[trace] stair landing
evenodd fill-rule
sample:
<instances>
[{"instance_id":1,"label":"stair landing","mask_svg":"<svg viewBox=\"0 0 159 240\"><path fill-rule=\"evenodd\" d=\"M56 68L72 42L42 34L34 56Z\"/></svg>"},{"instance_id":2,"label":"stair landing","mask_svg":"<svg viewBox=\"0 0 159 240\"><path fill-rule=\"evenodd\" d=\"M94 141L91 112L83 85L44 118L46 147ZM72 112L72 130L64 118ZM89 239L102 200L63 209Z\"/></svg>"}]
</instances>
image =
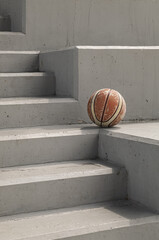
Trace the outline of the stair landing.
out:
<instances>
[{"instance_id":1,"label":"stair landing","mask_svg":"<svg viewBox=\"0 0 159 240\"><path fill-rule=\"evenodd\" d=\"M153 121L139 122L134 123L130 122L123 123L112 128L106 129L104 129L104 131L109 131L109 135L110 134L118 136L120 135L122 138L122 136L127 138L137 140L137 139L141 141L141 140L145 142L155 142L159 141L159 121L157 120ZM101 134L103 130L103 129L101 129Z\"/></svg>"}]
</instances>

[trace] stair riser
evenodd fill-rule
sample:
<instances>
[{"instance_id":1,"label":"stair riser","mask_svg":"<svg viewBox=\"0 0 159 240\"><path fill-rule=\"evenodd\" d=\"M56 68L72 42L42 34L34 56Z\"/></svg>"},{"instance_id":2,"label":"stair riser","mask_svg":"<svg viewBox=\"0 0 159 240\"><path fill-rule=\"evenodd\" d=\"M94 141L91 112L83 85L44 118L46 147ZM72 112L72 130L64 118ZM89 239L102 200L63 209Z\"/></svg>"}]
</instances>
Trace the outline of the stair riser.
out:
<instances>
[{"instance_id":1,"label":"stair riser","mask_svg":"<svg viewBox=\"0 0 159 240\"><path fill-rule=\"evenodd\" d=\"M11 21L9 17L0 17L0 31L11 31Z\"/></svg>"},{"instance_id":2,"label":"stair riser","mask_svg":"<svg viewBox=\"0 0 159 240\"><path fill-rule=\"evenodd\" d=\"M58 137L27 139L0 142L0 150L1 154L0 163L0 167L5 167L22 165L42 163L59 161L85 159L94 159L97 157L98 139L98 133L94 134L81 135L69 136L64 136Z\"/></svg>"},{"instance_id":3,"label":"stair riser","mask_svg":"<svg viewBox=\"0 0 159 240\"><path fill-rule=\"evenodd\" d=\"M14 73L23 72L38 72L39 68L39 53L31 53L33 54L21 53L16 52L14 53L0 52L0 72L5 73L10 72Z\"/></svg>"},{"instance_id":4,"label":"stair riser","mask_svg":"<svg viewBox=\"0 0 159 240\"><path fill-rule=\"evenodd\" d=\"M54 76L37 76L21 77L17 76L15 77L0 77L0 86L1 84L0 92L0 96L1 98L8 97L28 97L43 96L47 96L54 95L55 93L55 80Z\"/></svg>"},{"instance_id":5,"label":"stair riser","mask_svg":"<svg viewBox=\"0 0 159 240\"><path fill-rule=\"evenodd\" d=\"M78 123L78 102L75 101L71 102L51 102L51 100L49 104L49 98L47 103L36 103L24 104L6 105L0 105L0 128L14 128L36 126L41 126L50 125L57 124L55 125L61 124Z\"/></svg>"},{"instance_id":6,"label":"stair riser","mask_svg":"<svg viewBox=\"0 0 159 240\"><path fill-rule=\"evenodd\" d=\"M21 51L27 50L26 41L26 34L25 34L18 32L1 32L0 35L1 42L0 43L0 50L2 51L6 50L4 51L14 51L12 50L16 51L23 50ZM28 49L33 49L33 50L36 48L31 47Z\"/></svg>"},{"instance_id":7,"label":"stair riser","mask_svg":"<svg viewBox=\"0 0 159 240\"><path fill-rule=\"evenodd\" d=\"M28 212L60 208L71 207L80 205L105 201L115 199L122 199L126 197L126 175L123 169L121 171L112 174L108 174L96 176L88 176L73 178L63 179L51 181L43 182L32 183L17 185L13 185L0 187L1 196L0 197L0 215L8 215L20 213L24 212Z\"/></svg>"}]
</instances>

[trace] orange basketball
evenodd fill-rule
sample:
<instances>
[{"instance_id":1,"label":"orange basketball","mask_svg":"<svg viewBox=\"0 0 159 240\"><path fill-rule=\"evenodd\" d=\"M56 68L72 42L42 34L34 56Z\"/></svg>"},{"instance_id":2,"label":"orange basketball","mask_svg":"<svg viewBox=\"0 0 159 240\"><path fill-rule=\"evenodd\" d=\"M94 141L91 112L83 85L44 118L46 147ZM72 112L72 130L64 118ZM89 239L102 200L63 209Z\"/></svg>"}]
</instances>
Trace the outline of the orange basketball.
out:
<instances>
[{"instance_id":1,"label":"orange basketball","mask_svg":"<svg viewBox=\"0 0 159 240\"><path fill-rule=\"evenodd\" d=\"M103 127L111 127L118 124L124 117L126 112L126 104L124 99L119 92L116 91L112 89L103 89L96 91L90 98L87 107L88 114L91 120L97 125Z\"/></svg>"}]
</instances>

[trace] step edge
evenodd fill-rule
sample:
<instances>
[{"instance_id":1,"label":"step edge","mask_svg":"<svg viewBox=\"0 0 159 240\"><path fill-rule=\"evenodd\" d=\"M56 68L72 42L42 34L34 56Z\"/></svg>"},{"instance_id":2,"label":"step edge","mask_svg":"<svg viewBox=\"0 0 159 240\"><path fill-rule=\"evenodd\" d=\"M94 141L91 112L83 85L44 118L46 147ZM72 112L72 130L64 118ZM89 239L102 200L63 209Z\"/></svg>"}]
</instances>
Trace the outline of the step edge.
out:
<instances>
[{"instance_id":1,"label":"step edge","mask_svg":"<svg viewBox=\"0 0 159 240\"><path fill-rule=\"evenodd\" d=\"M48 54L55 52L60 52L72 50L157 50L159 49L159 45L146 45L148 46L143 45L139 46L126 45L107 45L103 46L95 45L74 45L76 46L67 47L59 49L51 50L44 50L40 52L41 55Z\"/></svg>"},{"instance_id":2,"label":"step edge","mask_svg":"<svg viewBox=\"0 0 159 240\"><path fill-rule=\"evenodd\" d=\"M4 137L0 136L0 142L9 141L26 140L37 139L41 139L45 138L45 139L61 137L76 136L92 135L97 134L98 136L99 130L97 129L93 130L89 129L91 130L75 130L71 132L59 133L42 134L41 135L37 133L38 134L32 134L32 137L31 134L19 135L20 136Z\"/></svg>"},{"instance_id":3,"label":"step edge","mask_svg":"<svg viewBox=\"0 0 159 240\"><path fill-rule=\"evenodd\" d=\"M78 212L82 210L87 210L105 208L106 206L106 209L112 207L110 208L117 207L136 207L147 212L152 216L156 216L159 217L159 215L158 214L153 212L146 207L142 205L139 204L139 205L130 200L125 200L121 199L123 200L112 200L101 202L94 203L82 204L77 206L61 208L49 210L43 210L32 212L26 213L22 213L4 216L0 217L0 223L2 223L8 221L12 221L16 220L17 221L22 221L20 220L25 219L27 220L35 217L36 218L40 218L44 216L54 215L55 214L59 215L62 213L68 214L71 212Z\"/></svg>"},{"instance_id":4,"label":"step edge","mask_svg":"<svg viewBox=\"0 0 159 240\"><path fill-rule=\"evenodd\" d=\"M78 103L78 102L79 101L74 98L65 97L61 98L53 97L49 98L51 97L20 97L15 98L17 97L8 98L8 97L6 98L0 98L0 106L12 106L27 105L32 105L53 104L59 104Z\"/></svg>"},{"instance_id":5,"label":"step edge","mask_svg":"<svg viewBox=\"0 0 159 240\"><path fill-rule=\"evenodd\" d=\"M59 232L55 232L50 234L38 235L31 237L18 239L21 240L40 240L40 237L47 237L46 240L55 239L60 240L68 238L68 239L71 238L75 237L88 235L89 236L91 234L104 232L116 229L131 228L137 226L145 226L149 224L156 224L156 222L159 226L159 218L153 217L154 216L150 217L149 217L137 219L137 222L132 221L134 220L129 220L125 219L125 220L107 223L105 223L98 225L94 225L89 227L85 227L76 229L69 229L69 233L68 234L68 230L61 231ZM146 220L147 222L145 223L144 221ZM41 239L44 240L44 238Z\"/></svg>"},{"instance_id":6,"label":"step edge","mask_svg":"<svg viewBox=\"0 0 159 240\"><path fill-rule=\"evenodd\" d=\"M40 51L4 51L0 50L0 54L5 55L11 54L12 55L17 55L15 54L19 55L21 54L26 55L24 54L29 55L39 55L40 53Z\"/></svg>"},{"instance_id":7,"label":"step edge","mask_svg":"<svg viewBox=\"0 0 159 240\"><path fill-rule=\"evenodd\" d=\"M11 181L7 179L8 180L4 180L0 181L0 187L11 186L24 185L34 183L40 183L56 181L70 179L75 179L89 177L101 176L106 175L106 176L111 175L117 175L125 173L126 171L124 168L120 167L112 166L108 166L105 164L102 165L100 160L100 162L95 161L95 163L100 165L100 170L99 168L95 169L91 169L87 170L87 164L85 170L81 169L82 170L77 170L79 166L76 167L76 169L73 169L69 172L68 172L64 170L69 168L65 166L63 169L64 172L55 174L56 173L51 174L51 173L48 174L46 173L42 176L39 175L35 177L33 172L31 176L24 176L20 179L16 177L12 176ZM14 172L14 169L16 168L18 173L18 167L12 167L8 168L4 168L0 170L0 173L5 171L6 173L10 173ZM50 165L54 165L58 166L61 165L57 163L55 164L48 164L48 169ZM40 166L37 163L37 168L41 168L39 167L42 166L47 165L45 164L40 164ZM86 161L82 160L84 161L77 161L78 163L83 162L83 163ZM19 170L25 168L23 167L19 167ZM32 169L29 169L25 171L29 171ZM93 162L95 160L92 160L92 164ZM88 165L90 164L87 161ZM68 162L71 163L71 161Z\"/></svg>"},{"instance_id":8,"label":"step edge","mask_svg":"<svg viewBox=\"0 0 159 240\"><path fill-rule=\"evenodd\" d=\"M116 201L111 201L99 203L96 203L84 205L68 208L57 209L51 210L41 211L29 213L24 213L8 216L4 216L0 218L0 224L4 224L12 222L24 221L30 219L36 219L51 215L58 215L69 214L72 212L78 212L84 210L89 210L95 208L95 209L99 209L105 207L109 209L109 207L111 207L113 212L114 202L116 205L116 203L122 206L126 206L130 209L132 207L132 203L129 201L122 200L118 200ZM144 208L139 208L145 210L150 214L150 216L143 217L139 219L141 220L137 222L133 220L131 221L127 219L123 221L116 221L116 223L120 223L123 225L128 225L123 227L128 227L146 224L152 223L159 224L159 215L156 214L149 211ZM53 237L58 235L57 239L61 239L65 237L63 236L59 236L61 231L57 231L55 232L51 232L47 234L37 234L33 236L27 237L22 237L17 239L22 240L40 240L39 236L40 237L48 237L47 239L47 240L51 238L48 238L52 236ZM87 233L94 233L94 231L93 230L96 226L97 231L96 232L102 231L104 227L104 231L111 230L110 225L112 222L110 223L96 224L93 225L93 229L91 229L92 225L90 226L89 231L91 231ZM72 229L71 234L69 237L77 235L79 231L81 228L75 227L77 228ZM83 231L88 230L88 226L83 229ZM61 233L64 234L65 230ZM143 222L146 220L145 224ZM84 236L86 234L84 231ZM109 228L110 229L105 229L105 228ZM137 220L140 218L136 218ZM117 228L116 226L113 228ZM81 235L81 231L80 234L78 235ZM121 225L120 228L122 227ZM67 232L68 234L68 229Z\"/></svg>"},{"instance_id":9,"label":"step edge","mask_svg":"<svg viewBox=\"0 0 159 240\"><path fill-rule=\"evenodd\" d=\"M37 77L35 76L40 77L38 76L42 77L45 76L43 77L47 76L46 77L54 76L54 73L52 72L27 72L11 73L1 73L0 71L0 78L4 78L17 77Z\"/></svg>"}]
</instances>

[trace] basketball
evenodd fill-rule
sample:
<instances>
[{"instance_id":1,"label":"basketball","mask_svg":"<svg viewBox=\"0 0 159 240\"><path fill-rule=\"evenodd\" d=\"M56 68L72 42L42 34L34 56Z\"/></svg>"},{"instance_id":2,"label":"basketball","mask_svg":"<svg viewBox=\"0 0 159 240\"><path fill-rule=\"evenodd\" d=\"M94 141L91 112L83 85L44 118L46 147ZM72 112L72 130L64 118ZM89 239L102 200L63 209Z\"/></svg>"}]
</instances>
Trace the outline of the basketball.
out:
<instances>
[{"instance_id":1,"label":"basketball","mask_svg":"<svg viewBox=\"0 0 159 240\"><path fill-rule=\"evenodd\" d=\"M107 89L102 89L95 92L90 98L88 102L87 108L88 114L92 122L101 127L111 127L118 124L124 117L126 112L126 104L124 99L119 92L116 91L112 89L109 89L105 88Z\"/></svg>"}]
</instances>

